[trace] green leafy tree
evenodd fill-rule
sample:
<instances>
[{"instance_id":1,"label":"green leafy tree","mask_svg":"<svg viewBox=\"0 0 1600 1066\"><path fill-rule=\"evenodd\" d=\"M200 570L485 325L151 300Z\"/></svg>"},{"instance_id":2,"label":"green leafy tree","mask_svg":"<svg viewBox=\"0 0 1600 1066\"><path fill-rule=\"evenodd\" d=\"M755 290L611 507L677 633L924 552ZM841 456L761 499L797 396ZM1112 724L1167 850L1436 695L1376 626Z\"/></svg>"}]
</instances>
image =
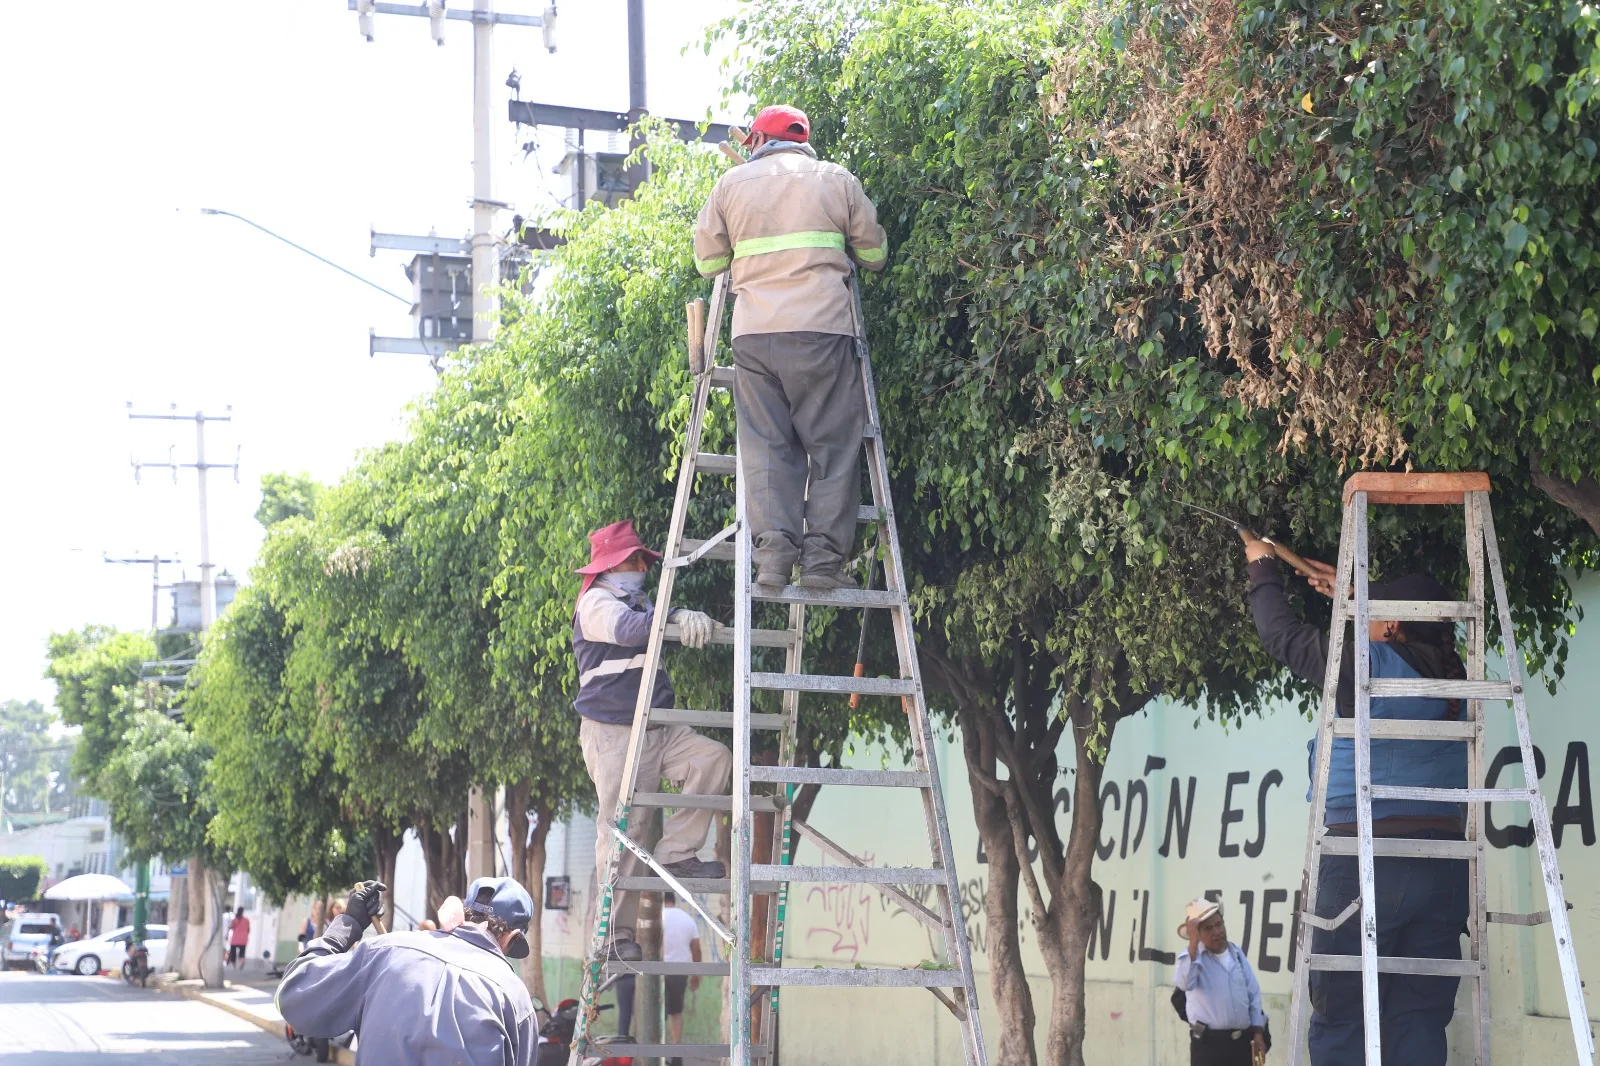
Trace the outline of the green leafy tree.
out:
<instances>
[{"instance_id":1,"label":"green leafy tree","mask_svg":"<svg viewBox=\"0 0 1600 1066\"><path fill-rule=\"evenodd\" d=\"M1044 1061L1082 1062L1085 952L1099 896L1091 871L1100 828L1100 766L1120 720L1161 695L1228 719L1251 712L1286 680L1259 648L1243 606L1243 561L1227 530L1195 521L1175 503L1185 498L1223 507L1331 557L1342 465L1376 457L1294 407L1293 391L1262 395L1250 369L1280 308L1265 301L1240 333L1206 296L1249 271L1219 268L1214 288L1184 278L1194 261L1239 235L1240 220L1172 211L1146 227L1170 194L1221 195L1252 176L1218 169L1203 183L1187 168L1207 139L1227 132L1235 113L1196 92L1174 104L1193 55L1156 47L1184 27L1214 28L1186 12L1149 31L1157 45L1130 47L1166 9L986 3L835 2L796 6L769 4L733 25L749 67L734 85L760 101L789 100L817 115L812 137L820 152L860 174L890 232L893 266L865 295L899 510L919 596L924 655L962 730L979 832L990 860L986 910L1002 1062L1033 1063L1035 1011L1019 958L1017 893L1024 892L1052 984ZM1496 508L1523 635L1558 671L1570 598L1559 564L1587 557L1570 518L1515 482L1498 482ZM1381 569L1425 563L1447 580L1460 575L1460 550L1443 541L1437 514L1383 517L1372 538ZM1070 833L1056 827L1057 750L1071 743ZM1123 148L1174 133L1188 131L1183 152ZM1187 118L1162 128L1143 120L1160 107ZM1440 454L1429 461L1454 468L1467 460Z\"/></svg>"},{"instance_id":2,"label":"green leafy tree","mask_svg":"<svg viewBox=\"0 0 1600 1066\"><path fill-rule=\"evenodd\" d=\"M31 901L38 897L40 886L49 868L43 858L36 856L0 856L0 899L10 902Z\"/></svg>"},{"instance_id":3,"label":"green leafy tree","mask_svg":"<svg viewBox=\"0 0 1600 1066\"><path fill-rule=\"evenodd\" d=\"M255 514L256 521L268 530L290 517L312 517L323 487L305 474L265 473L261 479L262 498Z\"/></svg>"},{"instance_id":4,"label":"green leafy tree","mask_svg":"<svg viewBox=\"0 0 1600 1066\"><path fill-rule=\"evenodd\" d=\"M52 712L36 701L9 700L0 705L0 782L4 783L0 797L0 807L11 813L36 810L46 812L70 796L72 782L69 765L74 739L68 736L53 738L50 730L56 719Z\"/></svg>"},{"instance_id":5,"label":"green leafy tree","mask_svg":"<svg viewBox=\"0 0 1600 1066\"><path fill-rule=\"evenodd\" d=\"M312 723L295 714L283 684L286 660L294 639L282 614L259 588L247 586L209 636L204 657L193 674L185 714L197 737L214 750L205 775L217 811L208 826L211 839L235 858L269 897L280 900L297 893L319 896L337 894L383 865L374 854L369 822L348 806L349 783L334 769L332 756L312 742Z\"/></svg>"}]
</instances>

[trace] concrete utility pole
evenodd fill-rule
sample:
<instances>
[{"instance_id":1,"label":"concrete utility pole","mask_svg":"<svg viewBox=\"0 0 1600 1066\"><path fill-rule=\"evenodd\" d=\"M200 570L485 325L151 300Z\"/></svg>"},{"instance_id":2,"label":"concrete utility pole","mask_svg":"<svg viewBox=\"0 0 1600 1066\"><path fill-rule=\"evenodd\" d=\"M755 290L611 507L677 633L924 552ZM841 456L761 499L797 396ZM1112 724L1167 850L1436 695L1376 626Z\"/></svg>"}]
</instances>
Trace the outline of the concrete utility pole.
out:
<instances>
[{"instance_id":1,"label":"concrete utility pole","mask_svg":"<svg viewBox=\"0 0 1600 1066\"><path fill-rule=\"evenodd\" d=\"M231 406L227 408L230 413L222 416L209 416L198 410L193 416L176 414L176 404L168 414L144 414L135 412L130 400L127 404L130 420L194 421L196 429L196 460L192 463L177 463L171 457L165 462L146 462L131 460L137 483L144 468L163 468L172 470L173 482L177 483L177 471L181 468L196 469L198 484L201 586L201 629L203 633L214 622L216 613L214 566L210 559L207 490L207 474L210 469L231 469L237 483L239 467L236 456L234 463L207 463L205 449L205 427L208 422L231 422Z\"/></svg>"},{"instance_id":2,"label":"concrete utility pole","mask_svg":"<svg viewBox=\"0 0 1600 1066\"><path fill-rule=\"evenodd\" d=\"M232 468L237 483L239 467L237 457L232 464L207 462L205 448L205 429L207 422L231 422L231 412L222 416L209 416L198 410L191 416L178 414L174 403L166 414L143 414L135 412L131 401L127 404L130 420L194 421L196 430L196 457L193 463L177 463L170 449L167 462L131 461L137 483L144 467L171 469L175 485L179 468L193 468L197 473L200 528L201 578L201 633L205 632L215 620L216 608L214 575L209 548L207 474L211 468ZM223 950L220 935L222 919L219 900L212 900L216 912L209 915L210 935L195 964L207 988L222 987ZM206 927L207 913L202 911L200 918L184 913L169 916L169 924L176 927L177 935L169 937L169 950L180 956L172 962L181 968L184 963L182 955L190 951L187 926ZM204 877L208 874L197 856L188 859L184 878L173 877L172 897L193 896L186 882L191 877ZM139 870L136 879L148 894L148 870ZM212 898L211 885L206 883L206 898ZM185 912L190 908L183 906L173 910ZM136 898L136 924L139 918Z\"/></svg>"},{"instance_id":3,"label":"concrete utility pole","mask_svg":"<svg viewBox=\"0 0 1600 1066\"><path fill-rule=\"evenodd\" d=\"M138 558L112 558L103 552L103 559L107 564L152 565L152 603L151 626L152 631L160 630L159 617L159 595L162 587L159 578L160 567L164 563L174 564L181 563L180 558L163 558L158 553L150 557Z\"/></svg>"},{"instance_id":4,"label":"concrete utility pole","mask_svg":"<svg viewBox=\"0 0 1600 1066\"><path fill-rule=\"evenodd\" d=\"M473 116L474 148L473 231L471 239L473 302L472 342L478 344L492 342L498 327L498 240L494 232L496 212L510 209L510 205L492 198L492 132L491 128L493 28L499 23L543 28L545 48L554 53L555 5L548 6L541 17L495 13L493 0L473 0L471 12L446 8L442 0L416 5L377 3L372 0L348 0L349 9L358 12L358 29L370 42L374 37L374 14L399 14L427 17L436 44L444 45L443 26L446 19L467 20L473 24ZM467 873L470 879L496 875L495 793L475 785L471 792L468 811Z\"/></svg>"}]
</instances>

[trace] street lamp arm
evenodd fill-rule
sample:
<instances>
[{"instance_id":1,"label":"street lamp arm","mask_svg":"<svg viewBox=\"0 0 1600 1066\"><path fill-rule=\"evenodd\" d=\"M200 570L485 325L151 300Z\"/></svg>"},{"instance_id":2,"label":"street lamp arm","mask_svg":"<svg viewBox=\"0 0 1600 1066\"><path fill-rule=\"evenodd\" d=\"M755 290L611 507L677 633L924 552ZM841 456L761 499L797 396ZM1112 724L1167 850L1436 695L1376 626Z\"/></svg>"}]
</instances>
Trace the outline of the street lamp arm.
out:
<instances>
[{"instance_id":1,"label":"street lamp arm","mask_svg":"<svg viewBox=\"0 0 1600 1066\"><path fill-rule=\"evenodd\" d=\"M260 231L377 290L409 306L413 303L409 298L390 290L303 246L245 217L230 211L202 207L199 212L208 215L227 216L245 223Z\"/></svg>"}]
</instances>

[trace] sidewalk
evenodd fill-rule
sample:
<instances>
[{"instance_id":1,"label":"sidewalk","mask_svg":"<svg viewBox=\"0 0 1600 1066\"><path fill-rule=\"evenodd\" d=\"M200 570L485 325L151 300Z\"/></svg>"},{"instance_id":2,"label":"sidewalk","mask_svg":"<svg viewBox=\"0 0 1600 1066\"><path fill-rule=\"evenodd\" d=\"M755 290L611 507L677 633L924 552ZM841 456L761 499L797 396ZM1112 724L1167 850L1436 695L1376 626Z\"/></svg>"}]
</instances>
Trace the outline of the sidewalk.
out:
<instances>
[{"instance_id":1,"label":"sidewalk","mask_svg":"<svg viewBox=\"0 0 1600 1066\"><path fill-rule=\"evenodd\" d=\"M278 980L265 977L226 982L223 989L205 989L200 980L177 980L168 974L152 976L150 987L162 992L200 1001L251 1023L286 1040L286 1024L273 1001ZM351 1050L339 1048L333 1050L332 1061L347 1066L354 1066L355 1056Z\"/></svg>"}]
</instances>

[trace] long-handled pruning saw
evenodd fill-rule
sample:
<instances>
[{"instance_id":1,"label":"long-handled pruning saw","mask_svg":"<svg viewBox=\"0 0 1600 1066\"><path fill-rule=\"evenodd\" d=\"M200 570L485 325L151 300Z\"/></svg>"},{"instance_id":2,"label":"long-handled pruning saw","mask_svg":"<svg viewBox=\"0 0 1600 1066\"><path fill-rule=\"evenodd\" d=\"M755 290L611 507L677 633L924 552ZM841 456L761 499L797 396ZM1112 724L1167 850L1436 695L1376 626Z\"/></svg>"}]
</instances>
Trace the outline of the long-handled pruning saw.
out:
<instances>
[{"instance_id":1,"label":"long-handled pruning saw","mask_svg":"<svg viewBox=\"0 0 1600 1066\"><path fill-rule=\"evenodd\" d=\"M1321 578L1327 575L1314 569L1301 557L1290 549L1269 537L1260 536L1242 524L1222 514L1208 508L1181 500L1176 500L1180 505L1198 511L1222 521L1236 532L1261 541L1270 546L1275 556L1290 566L1298 573L1308 578Z\"/></svg>"}]
</instances>

